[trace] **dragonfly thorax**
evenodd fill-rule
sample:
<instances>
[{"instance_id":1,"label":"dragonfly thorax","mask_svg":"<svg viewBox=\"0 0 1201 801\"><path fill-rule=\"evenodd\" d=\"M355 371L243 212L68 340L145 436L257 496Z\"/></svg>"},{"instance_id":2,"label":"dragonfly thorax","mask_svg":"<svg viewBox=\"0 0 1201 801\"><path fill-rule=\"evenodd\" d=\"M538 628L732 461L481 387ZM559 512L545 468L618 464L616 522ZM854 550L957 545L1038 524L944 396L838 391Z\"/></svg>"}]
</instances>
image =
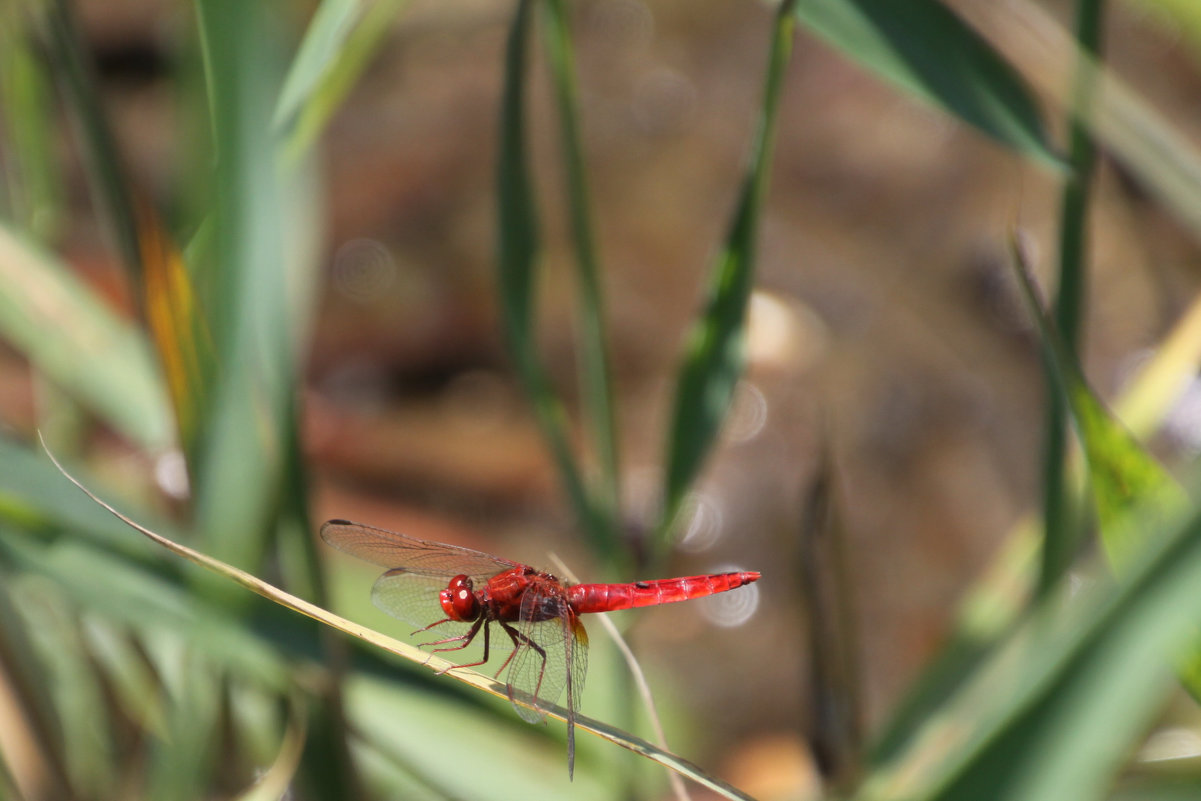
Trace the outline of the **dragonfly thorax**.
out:
<instances>
[{"instance_id":1,"label":"dragonfly thorax","mask_svg":"<svg viewBox=\"0 0 1201 801\"><path fill-rule=\"evenodd\" d=\"M444 611L450 620L464 622L474 621L480 614L480 605L475 595L471 578L465 575L457 575L449 582L447 587L441 590L439 594L440 603Z\"/></svg>"}]
</instances>

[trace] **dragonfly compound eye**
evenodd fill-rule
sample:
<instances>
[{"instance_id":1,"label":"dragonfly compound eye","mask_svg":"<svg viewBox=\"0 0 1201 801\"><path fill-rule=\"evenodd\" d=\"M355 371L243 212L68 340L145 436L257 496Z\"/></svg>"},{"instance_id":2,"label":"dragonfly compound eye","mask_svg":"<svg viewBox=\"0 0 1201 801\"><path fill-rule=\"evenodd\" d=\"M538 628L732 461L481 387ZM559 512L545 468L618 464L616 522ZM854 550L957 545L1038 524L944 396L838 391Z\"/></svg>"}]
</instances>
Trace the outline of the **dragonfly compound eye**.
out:
<instances>
[{"instance_id":1,"label":"dragonfly compound eye","mask_svg":"<svg viewBox=\"0 0 1201 801\"><path fill-rule=\"evenodd\" d=\"M451 580L446 588L440 591L439 596L440 604L450 620L467 622L475 620L480 615L480 608L479 603L474 593L472 580L467 575L457 575Z\"/></svg>"}]
</instances>

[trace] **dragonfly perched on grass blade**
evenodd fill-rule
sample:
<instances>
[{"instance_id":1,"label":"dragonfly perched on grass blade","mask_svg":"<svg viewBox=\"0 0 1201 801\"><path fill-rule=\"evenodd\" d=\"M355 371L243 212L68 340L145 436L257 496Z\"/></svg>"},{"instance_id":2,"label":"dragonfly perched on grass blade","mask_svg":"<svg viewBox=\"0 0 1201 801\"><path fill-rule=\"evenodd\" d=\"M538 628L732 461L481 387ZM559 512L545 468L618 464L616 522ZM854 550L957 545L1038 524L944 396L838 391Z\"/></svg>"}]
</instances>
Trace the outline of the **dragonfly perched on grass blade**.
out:
<instances>
[{"instance_id":1,"label":"dragonfly perched on grass blade","mask_svg":"<svg viewBox=\"0 0 1201 801\"><path fill-rule=\"evenodd\" d=\"M387 569L373 585L373 602L388 614L418 627L415 633L432 631L436 639L421 645L439 652L463 650L482 636L483 658L458 665L468 668L486 664L495 651L507 654L494 675L499 679L504 672L509 698L522 719L537 723L566 688L569 776L574 771L574 721L580 703L587 666L587 636L580 615L678 602L735 589L759 580L759 572L735 572L615 584L567 584L546 571L467 548L428 541L347 520L329 520L321 529L321 537L332 547Z\"/></svg>"}]
</instances>

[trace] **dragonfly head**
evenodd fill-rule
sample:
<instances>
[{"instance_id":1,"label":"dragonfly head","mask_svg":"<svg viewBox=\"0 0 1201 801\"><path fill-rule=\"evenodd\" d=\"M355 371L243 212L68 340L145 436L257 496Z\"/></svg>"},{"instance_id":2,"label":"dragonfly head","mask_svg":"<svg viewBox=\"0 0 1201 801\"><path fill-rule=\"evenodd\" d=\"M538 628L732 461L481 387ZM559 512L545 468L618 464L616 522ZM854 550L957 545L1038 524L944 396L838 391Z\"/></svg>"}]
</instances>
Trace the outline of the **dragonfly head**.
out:
<instances>
[{"instance_id":1,"label":"dragonfly head","mask_svg":"<svg viewBox=\"0 0 1201 801\"><path fill-rule=\"evenodd\" d=\"M450 620L465 622L474 621L479 615L481 610L479 602L474 593L472 580L467 575L457 575L449 582L447 587L440 591L439 598L442 608Z\"/></svg>"}]
</instances>

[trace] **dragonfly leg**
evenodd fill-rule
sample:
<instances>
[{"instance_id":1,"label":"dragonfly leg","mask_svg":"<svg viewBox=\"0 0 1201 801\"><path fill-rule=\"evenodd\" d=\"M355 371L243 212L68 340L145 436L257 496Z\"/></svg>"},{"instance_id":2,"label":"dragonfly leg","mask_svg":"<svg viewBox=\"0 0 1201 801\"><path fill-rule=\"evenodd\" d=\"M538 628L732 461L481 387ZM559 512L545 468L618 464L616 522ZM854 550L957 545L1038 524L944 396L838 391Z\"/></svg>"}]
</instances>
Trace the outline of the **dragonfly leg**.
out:
<instances>
[{"instance_id":1,"label":"dragonfly leg","mask_svg":"<svg viewBox=\"0 0 1201 801\"><path fill-rule=\"evenodd\" d=\"M498 678L515 656L521 644L522 640L529 641L529 638L522 635L511 626L503 621L499 621L501 628L510 638L513 644L513 649L500 666L494 675L495 678ZM535 649L538 646L534 645Z\"/></svg>"},{"instance_id":2,"label":"dragonfly leg","mask_svg":"<svg viewBox=\"0 0 1201 801\"><path fill-rule=\"evenodd\" d=\"M425 645L435 645L450 642L462 641L460 645L444 648L436 648L433 652L441 652L461 650L467 647L474 639L482 626L484 637L484 650L482 659L476 662L458 664L439 671L439 675L446 672L455 667L474 667L487 663L490 655L490 628L486 617L480 616L467 634L460 637L444 640L439 643L429 643Z\"/></svg>"},{"instance_id":3,"label":"dragonfly leg","mask_svg":"<svg viewBox=\"0 0 1201 801\"><path fill-rule=\"evenodd\" d=\"M514 645L514 649L496 673L497 678L513 658L521 645L529 646L541 659L538 680L533 691L533 698L538 698L541 691L541 685L545 672L547 660L547 655L545 649L525 634L501 621L500 624L512 640Z\"/></svg>"},{"instance_id":4,"label":"dragonfly leg","mask_svg":"<svg viewBox=\"0 0 1201 801\"><path fill-rule=\"evenodd\" d=\"M453 622L451 618L447 617L437 621L417 630L410 632L410 636L427 631L435 627L449 622Z\"/></svg>"},{"instance_id":5,"label":"dragonfly leg","mask_svg":"<svg viewBox=\"0 0 1201 801\"><path fill-rule=\"evenodd\" d=\"M460 650L466 648L474 639L478 633L481 626L485 622L485 618L479 617L465 634L436 641L422 643L418 646L424 648L426 647L444 645L448 643L461 643L447 648L435 648L434 651L443 651Z\"/></svg>"}]
</instances>

